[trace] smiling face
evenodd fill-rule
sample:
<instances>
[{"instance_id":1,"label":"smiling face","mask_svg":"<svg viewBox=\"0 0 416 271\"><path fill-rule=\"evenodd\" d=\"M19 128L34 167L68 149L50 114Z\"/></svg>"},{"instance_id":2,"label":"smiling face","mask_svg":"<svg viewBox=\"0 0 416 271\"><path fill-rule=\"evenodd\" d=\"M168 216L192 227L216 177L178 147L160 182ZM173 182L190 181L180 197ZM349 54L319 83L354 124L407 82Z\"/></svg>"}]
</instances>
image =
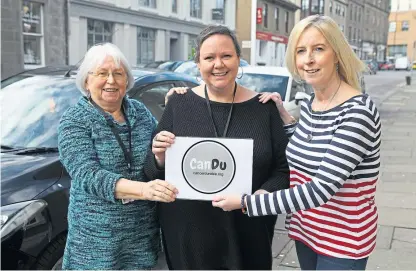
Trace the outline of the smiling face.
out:
<instances>
[{"instance_id":1,"label":"smiling face","mask_svg":"<svg viewBox=\"0 0 416 271\"><path fill-rule=\"evenodd\" d=\"M89 91L94 102L104 108L110 108L121 105L122 100L126 93L127 81L127 76L122 66L118 67L111 56L107 56L102 64L94 70L90 71L85 86Z\"/></svg>"},{"instance_id":2,"label":"smiling face","mask_svg":"<svg viewBox=\"0 0 416 271\"><path fill-rule=\"evenodd\" d=\"M211 90L220 91L232 86L233 87L238 72L239 64L239 58L232 40L230 36L219 34L215 34L206 39L202 44L200 48L200 54L198 66L200 70L202 78Z\"/></svg>"},{"instance_id":3,"label":"smiling face","mask_svg":"<svg viewBox=\"0 0 416 271\"><path fill-rule=\"evenodd\" d=\"M314 27L309 27L300 35L296 48L295 55L296 67L302 79L315 88L321 88L326 86L332 79L336 77L336 65L338 61L335 52L320 31Z\"/></svg>"}]
</instances>

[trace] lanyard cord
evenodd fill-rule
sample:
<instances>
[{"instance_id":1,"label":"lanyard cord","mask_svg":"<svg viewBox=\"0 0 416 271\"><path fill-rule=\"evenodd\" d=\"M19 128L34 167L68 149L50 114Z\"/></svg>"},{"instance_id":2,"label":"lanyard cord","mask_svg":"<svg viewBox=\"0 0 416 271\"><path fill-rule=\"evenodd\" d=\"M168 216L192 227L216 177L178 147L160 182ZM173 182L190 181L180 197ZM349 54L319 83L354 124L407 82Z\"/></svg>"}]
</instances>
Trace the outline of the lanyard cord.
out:
<instances>
[{"instance_id":1,"label":"lanyard cord","mask_svg":"<svg viewBox=\"0 0 416 271\"><path fill-rule=\"evenodd\" d=\"M89 97L89 102L96 108L97 108L104 117L107 123L115 137L119 145L123 152L125 160L127 163L128 168L130 173L131 173L132 156L132 139L131 128L130 123L127 117L124 106L122 107L124 116L128 130L128 134L129 134L128 138L129 144L129 150L127 150L127 149L121 138L118 130L115 126L114 122L108 117L108 113L106 112L97 104L90 98Z\"/></svg>"},{"instance_id":2,"label":"lanyard cord","mask_svg":"<svg viewBox=\"0 0 416 271\"><path fill-rule=\"evenodd\" d=\"M211 119L215 134L216 137L218 137L218 133L217 129L213 116L212 112L209 98L206 84L204 88L206 102L207 106ZM222 137L226 137L228 130L232 114L234 105L234 101L236 93L237 88L237 84L235 81L235 85L233 94L233 98L227 121Z\"/></svg>"}]
</instances>

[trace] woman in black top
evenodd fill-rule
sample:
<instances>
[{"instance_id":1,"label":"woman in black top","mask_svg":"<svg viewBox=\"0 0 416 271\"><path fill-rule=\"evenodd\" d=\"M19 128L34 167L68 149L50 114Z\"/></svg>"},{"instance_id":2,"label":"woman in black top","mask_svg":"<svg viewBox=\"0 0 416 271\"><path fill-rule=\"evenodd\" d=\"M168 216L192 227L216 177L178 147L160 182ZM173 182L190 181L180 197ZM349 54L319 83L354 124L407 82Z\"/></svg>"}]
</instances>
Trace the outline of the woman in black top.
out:
<instances>
[{"instance_id":1,"label":"woman in black top","mask_svg":"<svg viewBox=\"0 0 416 271\"><path fill-rule=\"evenodd\" d=\"M288 188L289 184L288 167L285 154L288 139L283 129L282 123L274 103L261 104L257 93L238 85L235 81L238 71L241 50L234 34L225 26L209 26L201 32L197 40L197 48L195 58L205 84L194 88L183 95L173 94L170 98L157 130L152 146L153 154L149 154L145 168L145 172L150 179L164 178L165 151L174 141L175 136L202 137L214 137L224 135L230 138L250 138L254 140L253 161L252 192L257 194ZM225 212L217 208L213 208L210 201L178 200L169 204L159 204L159 218L163 234L163 240L169 269L272 269L272 252L271 247L276 217L249 218L240 211Z\"/></svg>"}]
</instances>

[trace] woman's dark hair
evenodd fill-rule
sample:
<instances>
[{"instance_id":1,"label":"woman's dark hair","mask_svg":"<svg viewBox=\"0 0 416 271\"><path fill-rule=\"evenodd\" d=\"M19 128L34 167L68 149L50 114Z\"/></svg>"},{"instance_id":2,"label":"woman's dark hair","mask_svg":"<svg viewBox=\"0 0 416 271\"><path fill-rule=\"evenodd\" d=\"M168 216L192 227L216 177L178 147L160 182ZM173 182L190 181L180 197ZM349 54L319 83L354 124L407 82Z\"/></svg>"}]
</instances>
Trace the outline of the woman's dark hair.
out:
<instances>
[{"instance_id":1,"label":"woman's dark hair","mask_svg":"<svg viewBox=\"0 0 416 271\"><path fill-rule=\"evenodd\" d=\"M227 27L220 25L210 25L201 31L196 40L196 50L194 58L195 63L199 63L200 53L200 49L205 40L214 35L224 35L229 36L232 40L238 57L242 56L241 55L241 49L238 42L236 37L233 31L232 31Z\"/></svg>"}]
</instances>

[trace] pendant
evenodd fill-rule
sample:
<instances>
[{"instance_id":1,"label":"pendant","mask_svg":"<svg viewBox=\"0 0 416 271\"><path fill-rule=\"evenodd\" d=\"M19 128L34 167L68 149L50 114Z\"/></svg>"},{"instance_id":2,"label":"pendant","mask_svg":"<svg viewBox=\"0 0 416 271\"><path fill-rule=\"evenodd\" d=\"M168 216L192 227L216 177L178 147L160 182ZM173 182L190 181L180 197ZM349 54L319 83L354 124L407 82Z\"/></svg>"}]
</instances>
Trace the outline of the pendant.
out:
<instances>
[{"instance_id":1,"label":"pendant","mask_svg":"<svg viewBox=\"0 0 416 271\"><path fill-rule=\"evenodd\" d=\"M307 135L307 141L310 142L311 141L313 137L312 133L311 133Z\"/></svg>"}]
</instances>

